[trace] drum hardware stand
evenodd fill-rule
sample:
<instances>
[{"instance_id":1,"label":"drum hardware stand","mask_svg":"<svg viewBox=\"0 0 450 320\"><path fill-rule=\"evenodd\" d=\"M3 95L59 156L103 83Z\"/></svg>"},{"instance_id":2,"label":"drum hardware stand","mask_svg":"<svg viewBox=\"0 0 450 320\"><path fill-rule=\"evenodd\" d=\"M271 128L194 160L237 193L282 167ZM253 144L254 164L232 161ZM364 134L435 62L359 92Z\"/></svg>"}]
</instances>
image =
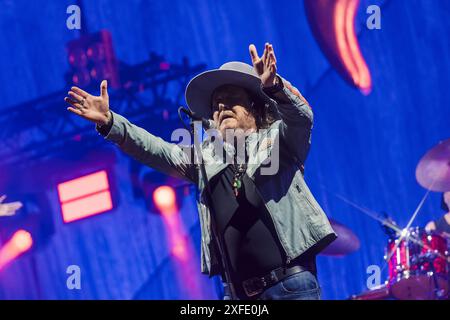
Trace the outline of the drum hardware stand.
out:
<instances>
[{"instance_id":1,"label":"drum hardware stand","mask_svg":"<svg viewBox=\"0 0 450 320\"><path fill-rule=\"evenodd\" d=\"M433 274L432 278L433 278L434 285L435 289L434 288L435 297L439 299L440 301L444 296L444 289L440 289L439 287L439 283L438 283L436 270L434 266L434 261L432 260L438 256L434 253L428 253L426 254L425 255L424 260L430 264L431 270Z\"/></svg>"}]
</instances>

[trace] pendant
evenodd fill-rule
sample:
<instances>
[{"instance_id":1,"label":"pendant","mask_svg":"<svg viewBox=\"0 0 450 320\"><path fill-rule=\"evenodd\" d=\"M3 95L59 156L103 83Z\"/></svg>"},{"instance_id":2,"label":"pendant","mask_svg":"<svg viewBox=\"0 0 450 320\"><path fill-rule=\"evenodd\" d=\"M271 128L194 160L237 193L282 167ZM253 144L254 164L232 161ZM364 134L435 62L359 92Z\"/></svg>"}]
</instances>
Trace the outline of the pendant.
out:
<instances>
[{"instance_id":1,"label":"pendant","mask_svg":"<svg viewBox=\"0 0 450 320\"><path fill-rule=\"evenodd\" d=\"M242 183L241 185L241 180L235 178L233 182L233 187L236 198L237 197L239 193L239 188L240 190Z\"/></svg>"}]
</instances>

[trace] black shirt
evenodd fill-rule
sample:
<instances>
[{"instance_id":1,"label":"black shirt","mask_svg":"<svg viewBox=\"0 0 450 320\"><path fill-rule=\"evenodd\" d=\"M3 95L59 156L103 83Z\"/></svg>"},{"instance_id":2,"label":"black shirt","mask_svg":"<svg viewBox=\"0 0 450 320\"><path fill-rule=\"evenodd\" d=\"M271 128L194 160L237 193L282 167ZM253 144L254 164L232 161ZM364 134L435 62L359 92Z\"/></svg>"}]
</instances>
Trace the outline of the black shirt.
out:
<instances>
[{"instance_id":1,"label":"black shirt","mask_svg":"<svg viewBox=\"0 0 450 320\"><path fill-rule=\"evenodd\" d=\"M446 218L445 220L445 215L438 220L436 222L435 220L436 232L441 233L446 233L450 234L450 225L448 224Z\"/></svg>"},{"instance_id":2,"label":"black shirt","mask_svg":"<svg viewBox=\"0 0 450 320\"><path fill-rule=\"evenodd\" d=\"M232 185L234 174L233 165L229 166L211 180L212 201L214 209L212 212L215 216L216 227L223 236L233 283L238 284L252 277L265 275L272 270L282 266L285 259L284 251L279 242L272 219L252 180L245 173L242 179L242 185L236 198Z\"/></svg>"}]
</instances>

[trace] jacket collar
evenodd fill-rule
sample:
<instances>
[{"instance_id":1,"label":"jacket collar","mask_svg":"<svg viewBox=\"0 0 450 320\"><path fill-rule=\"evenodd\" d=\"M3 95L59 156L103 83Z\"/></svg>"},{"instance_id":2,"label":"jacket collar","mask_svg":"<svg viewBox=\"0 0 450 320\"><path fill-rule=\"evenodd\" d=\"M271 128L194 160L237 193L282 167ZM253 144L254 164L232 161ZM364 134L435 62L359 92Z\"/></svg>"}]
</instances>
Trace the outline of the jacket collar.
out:
<instances>
[{"instance_id":1,"label":"jacket collar","mask_svg":"<svg viewBox=\"0 0 450 320\"><path fill-rule=\"evenodd\" d=\"M248 157L247 175L251 178L260 166L268 157L273 146L274 139L273 135L274 131L272 130L275 125L274 123L268 130L262 130L252 133L245 138L246 150ZM228 164L225 159L232 159L235 152L235 148L232 144L225 142L216 149L213 142L212 144L209 138L202 143L202 152L208 180L209 181L220 172L227 167Z\"/></svg>"}]
</instances>

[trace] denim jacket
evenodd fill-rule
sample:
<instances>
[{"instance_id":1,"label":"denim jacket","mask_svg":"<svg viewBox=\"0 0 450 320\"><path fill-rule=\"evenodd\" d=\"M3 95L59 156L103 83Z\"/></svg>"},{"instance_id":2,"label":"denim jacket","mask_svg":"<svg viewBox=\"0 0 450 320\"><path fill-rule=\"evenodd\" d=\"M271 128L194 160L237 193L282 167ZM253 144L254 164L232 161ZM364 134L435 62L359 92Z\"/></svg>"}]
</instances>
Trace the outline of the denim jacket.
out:
<instances>
[{"instance_id":1,"label":"denim jacket","mask_svg":"<svg viewBox=\"0 0 450 320\"><path fill-rule=\"evenodd\" d=\"M316 248L319 250L334 240L336 236L325 214L311 193L304 179L303 166L309 150L313 118L313 114L309 105L299 92L287 81L282 79L283 89L269 96L280 118L262 133L250 135L246 141L246 148L249 157L247 171L248 176L253 179L271 217L288 263L308 250ZM167 142L130 122L112 111L113 119L112 127L104 138L120 146L121 150L142 163L162 172L191 182L197 185L201 195L205 188L198 165L194 164L185 147ZM197 202L201 232L201 272L212 276L221 273L220 259L218 256L210 225L210 213L201 196ZM211 140L206 139L201 146L208 181L223 170L227 165L212 146ZM272 170L266 164L275 154L279 155L277 172L263 173Z\"/></svg>"}]
</instances>

